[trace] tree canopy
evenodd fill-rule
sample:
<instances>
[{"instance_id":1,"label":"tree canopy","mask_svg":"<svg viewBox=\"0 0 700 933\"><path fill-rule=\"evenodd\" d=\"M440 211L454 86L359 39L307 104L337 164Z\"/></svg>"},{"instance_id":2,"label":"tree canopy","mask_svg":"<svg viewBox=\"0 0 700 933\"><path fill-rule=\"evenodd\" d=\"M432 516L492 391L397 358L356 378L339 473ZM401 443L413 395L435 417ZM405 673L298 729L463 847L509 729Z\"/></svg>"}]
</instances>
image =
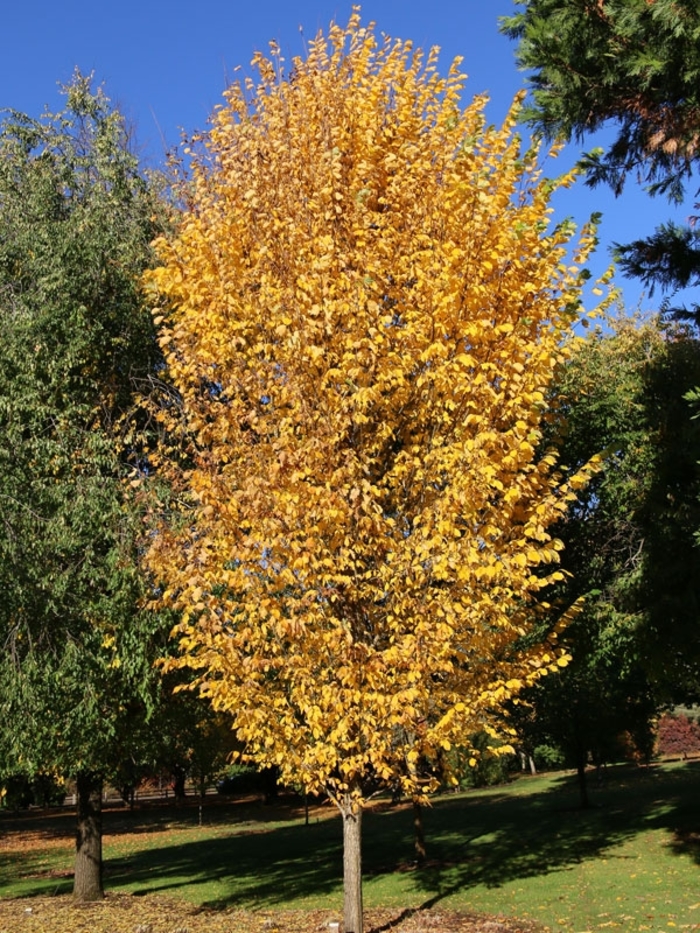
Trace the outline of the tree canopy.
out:
<instances>
[{"instance_id":1,"label":"tree canopy","mask_svg":"<svg viewBox=\"0 0 700 933\"><path fill-rule=\"evenodd\" d=\"M695 612L699 597L700 555L693 539L700 520L700 427L684 395L700 381L700 357L697 340L681 326L632 319L615 323L611 332L600 332L579 350L558 386L566 402L567 436L562 449L572 463L584 462L593 450L604 450L608 465L591 483L560 533L567 543L565 563L571 568L586 568L573 579L596 594L590 607L606 627L609 648L618 656L620 668L641 667L653 686L658 703L696 701L700 679L700 654Z\"/></svg>"},{"instance_id":2,"label":"tree canopy","mask_svg":"<svg viewBox=\"0 0 700 933\"><path fill-rule=\"evenodd\" d=\"M664 194L678 204L685 200L685 188L696 169L700 152L700 11L695 0L526 0L523 11L502 20L502 31L518 41L517 62L530 72L527 79L532 91L532 103L525 109L525 119L548 138L580 139L606 125L615 124L618 135L605 151L592 153L584 159L589 184L607 183L619 194L628 178L642 182L651 194ZM618 247L621 267L628 273L671 292L700 282L700 244L695 226L666 223L646 237ZM698 317L696 304L691 315Z\"/></svg>"},{"instance_id":3,"label":"tree canopy","mask_svg":"<svg viewBox=\"0 0 700 933\"><path fill-rule=\"evenodd\" d=\"M66 110L37 119L10 111L0 123L0 478L0 680L0 758L3 770L46 771L76 776L81 802L98 804L101 781L145 735L145 723L158 689L151 662L163 649L167 628L150 613L137 610L144 588L136 551L137 516L123 493L130 439L115 430L159 358L153 324L139 290L138 278L152 259L150 241L163 226L164 207L132 155L124 120L89 78L77 73L66 89ZM85 829L84 848L79 840L76 867L76 894L86 898L100 896L99 853L86 843L95 836Z\"/></svg>"},{"instance_id":4,"label":"tree canopy","mask_svg":"<svg viewBox=\"0 0 700 933\"><path fill-rule=\"evenodd\" d=\"M669 703L697 701L700 678L700 644L695 610L700 593L700 553L694 543L694 532L700 522L700 424L692 419L684 393L700 381L699 346L684 326L652 319L611 319L578 344L553 386L560 400L559 417L551 421L552 442L556 441L564 463L584 463L596 450L603 453L604 467L580 495L556 531L565 544L561 567L569 571L559 586L565 602L585 595L584 607L565 634L573 662L556 677L548 678L531 692L532 712L522 720L530 743L547 743L561 748L582 777L590 754L600 763L619 752L619 737L627 732L642 760L651 754L650 726L658 710Z\"/></svg>"},{"instance_id":5,"label":"tree canopy","mask_svg":"<svg viewBox=\"0 0 700 933\"><path fill-rule=\"evenodd\" d=\"M541 449L548 386L566 353L562 340L580 318L581 265L594 237L586 230L572 263L572 226L550 224L549 194L574 178L544 178L536 151L523 152L515 131L516 107L501 129L486 126L481 98L462 109L459 63L439 77L435 50L426 56L406 42L379 39L353 15L349 25L318 36L285 77L280 52L254 58L260 78L232 86L197 154L188 205L177 234L157 241L162 266L148 274L172 391L158 412L171 444L179 438L179 457L166 450L157 465L169 494L148 538L149 564L161 588L158 602L180 609L182 662L196 670L202 692L230 715L238 736L258 765L279 767L281 780L327 791L343 813L346 845L346 930L362 933L358 827L363 802L382 783L419 795L431 787L421 779L419 761L436 761L454 745L469 750L469 736L493 725L504 700L567 660L556 639L563 620L547 626L538 608L558 576L559 543L549 530L590 474L590 464L563 477L553 451Z\"/></svg>"}]
</instances>

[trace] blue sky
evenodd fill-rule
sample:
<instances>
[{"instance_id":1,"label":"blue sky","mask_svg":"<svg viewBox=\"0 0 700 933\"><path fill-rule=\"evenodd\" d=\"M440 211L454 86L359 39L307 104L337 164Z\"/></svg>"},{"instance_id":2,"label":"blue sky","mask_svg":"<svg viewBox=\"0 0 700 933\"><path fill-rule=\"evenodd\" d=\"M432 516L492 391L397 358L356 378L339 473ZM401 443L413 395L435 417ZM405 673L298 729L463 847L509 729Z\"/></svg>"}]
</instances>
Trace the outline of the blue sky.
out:
<instances>
[{"instance_id":1,"label":"blue sky","mask_svg":"<svg viewBox=\"0 0 700 933\"><path fill-rule=\"evenodd\" d=\"M46 104L55 110L62 106L56 83L68 81L75 66L91 71L133 123L140 151L151 164L161 161L166 147L179 141L181 129L190 132L203 127L238 65L247 70L254 50L266 50L269 39L279 40L287 58L303 52L303 42L332 21L347 23L352 4L335 0L171 0L27 0L5 4L2 14L4 39L0 67L0 105L38 115ZM369 0L362 4L362 20L376 22L378 31L409 39L422 48L440 45L443 71L457 54L463 56L463 69L468 75L466 98L485 91L490 94L489 120L499 123L524 79L514 63L514 44L498 33L498 16L513 13L517 7L511 0ZM556 196L556 218L571 216L580 224L595 210L604 212L598 254L590 266L597 275L609 264L609 243L638 237L672 214L671 207L661 200L650 200L632 186L617 200L605 189L589 190L581 184ZM654 307L660 299L641 298L640 284L618 277L628 307ZM574 162L582 147L573 146L548 169L554 175ZM683 221L685 210L674 215Z\"/></svg>"}]
</instances>

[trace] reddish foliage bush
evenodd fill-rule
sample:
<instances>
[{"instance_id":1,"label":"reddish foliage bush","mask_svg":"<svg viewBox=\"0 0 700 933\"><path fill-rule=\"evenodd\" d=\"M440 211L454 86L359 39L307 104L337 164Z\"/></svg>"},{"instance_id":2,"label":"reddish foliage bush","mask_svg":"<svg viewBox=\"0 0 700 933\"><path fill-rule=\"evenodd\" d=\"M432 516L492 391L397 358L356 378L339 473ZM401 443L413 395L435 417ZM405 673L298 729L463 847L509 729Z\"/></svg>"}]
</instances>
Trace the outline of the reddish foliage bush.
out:
<instances>
[{"instance_id":1,"label":"reddish foliage bush","mask_svg":"<svg viewBox=\"0 0 700 933\"><path fill-rule=\"evenodd\" d=\"M694 721L683 715L664 714L660 719L658 725L658 751L660 755L686 758L689 754L700 753L700 726Z\"/></svg>"}]
</instances>

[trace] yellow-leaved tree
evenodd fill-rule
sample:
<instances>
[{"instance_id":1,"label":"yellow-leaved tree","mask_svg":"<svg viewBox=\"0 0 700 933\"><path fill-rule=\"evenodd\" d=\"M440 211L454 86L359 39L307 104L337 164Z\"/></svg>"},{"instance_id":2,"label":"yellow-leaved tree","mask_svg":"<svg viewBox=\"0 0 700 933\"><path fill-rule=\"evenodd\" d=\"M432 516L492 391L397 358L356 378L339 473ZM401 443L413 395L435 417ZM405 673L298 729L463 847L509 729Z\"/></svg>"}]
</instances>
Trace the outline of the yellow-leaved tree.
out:
<instances>
[{"instance_id":1,"label":"yellow-leaved tree","mask_svg":"<svg viewBox=\"0 0 700 933\"><path fill-rule=\"evenodd\" d=\"M504 701L567 659L553 632L541 633L543 591L557 576L557 543L548 532L593 467L568 478L557 471L555 453L539 449L548 389L580 310L578 265L567 265L571 226L550 227L549 195L558 185L541 177L535 152L522 153L511 112L502 129L485 126L482 98L462 109L459 62L442 78L436 70L436 50L424 57L408 43L378 37L354 12L346 29L333 25L283 77L280 51L253 59L261 77L229 88L198 157L179 234L157 242L162 266L150 274L173 395L159 413L178 456L163 455L160 467L171 492L150 536L149 563L162 587L162 600L181 609L181 662L197 670L200 688L218 710L226 711L249 756L261 765L278 767L283 781L325 790L343 815L345 854L345 932L361 933L360 826L363 803L378 783L399 785L414 796L432 789L422 763L435 762L452 746L468 749L470 734L491 729ZM578 264L593 241L589 231L581 241Z\"/></svg>"}]
</instances>

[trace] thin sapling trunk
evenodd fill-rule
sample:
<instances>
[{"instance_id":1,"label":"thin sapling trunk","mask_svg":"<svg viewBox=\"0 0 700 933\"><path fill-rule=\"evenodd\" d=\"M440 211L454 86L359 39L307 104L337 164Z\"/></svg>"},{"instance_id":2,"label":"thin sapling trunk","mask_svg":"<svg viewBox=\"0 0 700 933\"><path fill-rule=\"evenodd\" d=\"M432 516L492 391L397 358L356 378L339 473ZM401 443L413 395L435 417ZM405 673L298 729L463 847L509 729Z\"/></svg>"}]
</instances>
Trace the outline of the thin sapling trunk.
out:
<instances>
[{"instance_id":1,"label":"thin sapling trunk","mask_svg":"<svg viewBox=\"0 0 700 933\"><path fill-rule=\"evenodd\" d=\"M344 912L343 917L344 933L363 933L362 869L361 864L361 830L362 806L348 793L343 799L340 808L343 821L343 855L344 877Z\"/></svg>"}]
</instances>

